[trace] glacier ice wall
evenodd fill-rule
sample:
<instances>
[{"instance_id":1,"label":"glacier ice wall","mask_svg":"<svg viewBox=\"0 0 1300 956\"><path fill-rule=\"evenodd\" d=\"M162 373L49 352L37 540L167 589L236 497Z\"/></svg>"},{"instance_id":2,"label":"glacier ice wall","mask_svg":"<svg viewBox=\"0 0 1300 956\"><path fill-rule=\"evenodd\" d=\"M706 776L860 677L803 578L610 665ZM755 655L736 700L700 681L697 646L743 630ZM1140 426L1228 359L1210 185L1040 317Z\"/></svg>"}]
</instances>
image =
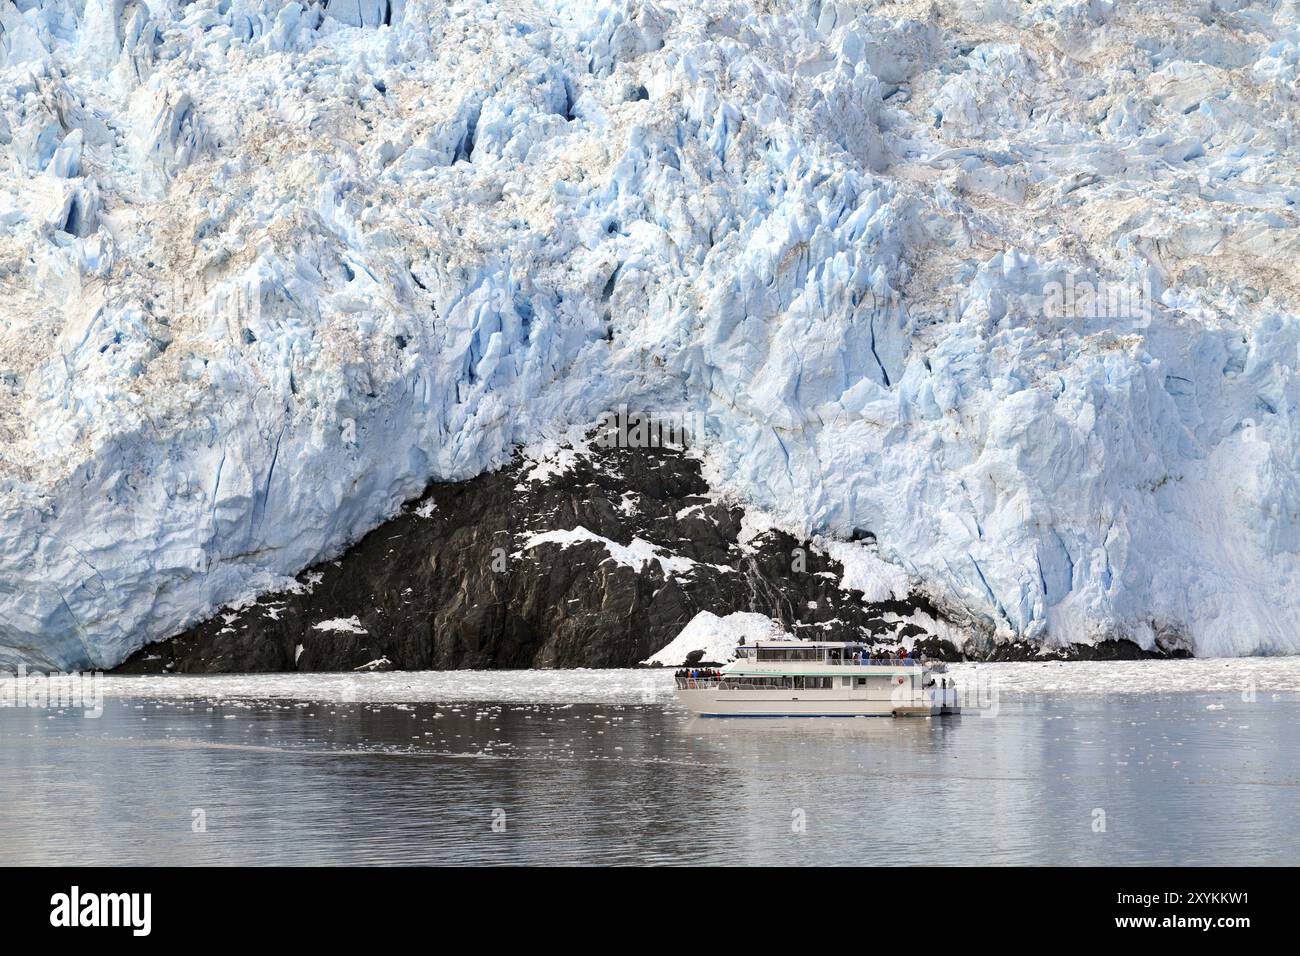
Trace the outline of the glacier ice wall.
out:
<instances>
[{"instance_id":1,"label":"glacier ice wall","mask_svg":"<svg viewBox=\"0 0 1300 956\"><path fill-rule=\"evenodd\" d=\"M719 485L805 533L874 532L881 555L982 640L1031 639L1050 645L1117 637L1209 655L1300 652L1299 212L1297 143L1298 3L963 0L868 2L673 0L197 0L0 0L0 665L102 666L336 554L435 478L465 478L502 462L512 449L619 405L704 414L709 472Z\"/></svg>"}]
</instances>

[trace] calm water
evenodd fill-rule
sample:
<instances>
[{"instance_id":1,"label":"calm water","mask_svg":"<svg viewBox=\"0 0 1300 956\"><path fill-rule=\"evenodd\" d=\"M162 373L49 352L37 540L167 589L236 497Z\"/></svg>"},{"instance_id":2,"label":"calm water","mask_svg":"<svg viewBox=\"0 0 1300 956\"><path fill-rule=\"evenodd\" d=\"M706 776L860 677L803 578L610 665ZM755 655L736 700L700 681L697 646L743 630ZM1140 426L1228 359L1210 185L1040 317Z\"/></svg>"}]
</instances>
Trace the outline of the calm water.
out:
<instances>
[{"instance_id":1,"label":"calm water","mask_svg":"<svg viewBox=\"0 0 1300 956\"><path fill-rule=\"evenodd\" d=\"M1031 695L1001 704L997 717L966 716L939 720L700 720L665 702L609 704L401 704L109 699L103 717L0 707L0 864L638 863L921 864L1300 864L1300 705L1295 694L1262 694L1251 704L1231 694L1175 693L1160 697ZM207 832L192 832L199 809Z\"/></svg>"}]
</instances>

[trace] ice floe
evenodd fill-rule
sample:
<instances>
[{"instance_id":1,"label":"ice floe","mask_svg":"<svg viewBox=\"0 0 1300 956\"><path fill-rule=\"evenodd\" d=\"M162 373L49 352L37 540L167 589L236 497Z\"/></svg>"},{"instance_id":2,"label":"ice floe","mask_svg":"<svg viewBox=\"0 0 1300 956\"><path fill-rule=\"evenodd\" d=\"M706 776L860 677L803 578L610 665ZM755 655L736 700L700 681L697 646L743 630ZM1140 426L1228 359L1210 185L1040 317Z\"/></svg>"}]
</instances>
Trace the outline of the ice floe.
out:
<instances>
[{"instance_id":1,"label":"ice floe","mask_svg":"<svg viewBox=\"0 0 1300 956\"><path fill-rule=\"evenodd\" d=\"M466 671L309 674L108 676L103 679L104 696L121 699L278 699L386 703L482 701L564 704L582 703L663 704L674 701L671 667L615 670ZM997 693L1001 700L1032 694L1059 696L1137 695L1154 696L1176 693L1211 693L1229 695L1243 707L1300 698L1300 657L1136 661L952 664L947 672L959 685Z\"/></svg>"}]
</instances>

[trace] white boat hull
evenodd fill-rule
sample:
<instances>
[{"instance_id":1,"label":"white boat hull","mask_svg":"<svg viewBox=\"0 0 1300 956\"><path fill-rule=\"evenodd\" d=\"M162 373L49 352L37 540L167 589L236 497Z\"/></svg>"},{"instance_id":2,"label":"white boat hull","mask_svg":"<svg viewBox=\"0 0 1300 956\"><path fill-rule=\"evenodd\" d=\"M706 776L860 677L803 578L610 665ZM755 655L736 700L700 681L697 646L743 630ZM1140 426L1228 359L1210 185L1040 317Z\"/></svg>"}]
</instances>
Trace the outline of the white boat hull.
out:
<instances>
[{"instance_id":1,"label":"white boat hull","mask_svg":"<svg viewBox=\"0 0 1300 956\"><path fill-rule=\"evenodd\" d=\"M934 677L945 672L945 665L906 657L872 657L862 644L851 642L813 642L782 640L736 646L735 659L721 667L684 667L674 675L678 698L687 709L701 716L774 717L938 716L959 711L956 690L946 677Z\"/></svg>"},{"instance_id":2,"label":"white boat hull","mask_svg":"<svg viewBox=\"0 0 1300 956\"><path fill-rule=\"evenodd\" d=\"M708 687L676 690L678 698L686 708L703 717L764 717L935 716L960 713L955 691L928 690L918 695L880 699L837 693L836 689L795 691L739 690L723 690Z\"/></svg>"}]
</instances>

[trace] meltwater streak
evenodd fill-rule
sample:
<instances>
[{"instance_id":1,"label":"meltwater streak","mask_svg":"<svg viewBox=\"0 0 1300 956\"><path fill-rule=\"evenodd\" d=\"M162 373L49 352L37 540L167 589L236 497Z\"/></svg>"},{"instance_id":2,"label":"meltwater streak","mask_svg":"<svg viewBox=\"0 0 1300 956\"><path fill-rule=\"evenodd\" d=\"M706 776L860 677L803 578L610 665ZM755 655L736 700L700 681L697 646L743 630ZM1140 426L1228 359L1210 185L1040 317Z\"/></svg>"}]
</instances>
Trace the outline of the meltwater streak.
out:
<instances>
[{"instance_id":1,"label":"meltwater streak","mask_svg":"<svg viewBox=\"0 0 1300 956\"><path fill-rule=\"evenodd\" d=\"M1300 832L1300 703L1293 692L1260 692L1248 703L1232 688L1209 693L1023 695L1003 701L996 717L947 720L694 720L670 703L344 703L300 700L109 698L103 718L92 721L76 714L0 708L0 863L486 863L782 863L795 865L996 863L1211 864L1296 863ZM193 831L200 810L205 832Z\"/></svg>"}]
</instances>

